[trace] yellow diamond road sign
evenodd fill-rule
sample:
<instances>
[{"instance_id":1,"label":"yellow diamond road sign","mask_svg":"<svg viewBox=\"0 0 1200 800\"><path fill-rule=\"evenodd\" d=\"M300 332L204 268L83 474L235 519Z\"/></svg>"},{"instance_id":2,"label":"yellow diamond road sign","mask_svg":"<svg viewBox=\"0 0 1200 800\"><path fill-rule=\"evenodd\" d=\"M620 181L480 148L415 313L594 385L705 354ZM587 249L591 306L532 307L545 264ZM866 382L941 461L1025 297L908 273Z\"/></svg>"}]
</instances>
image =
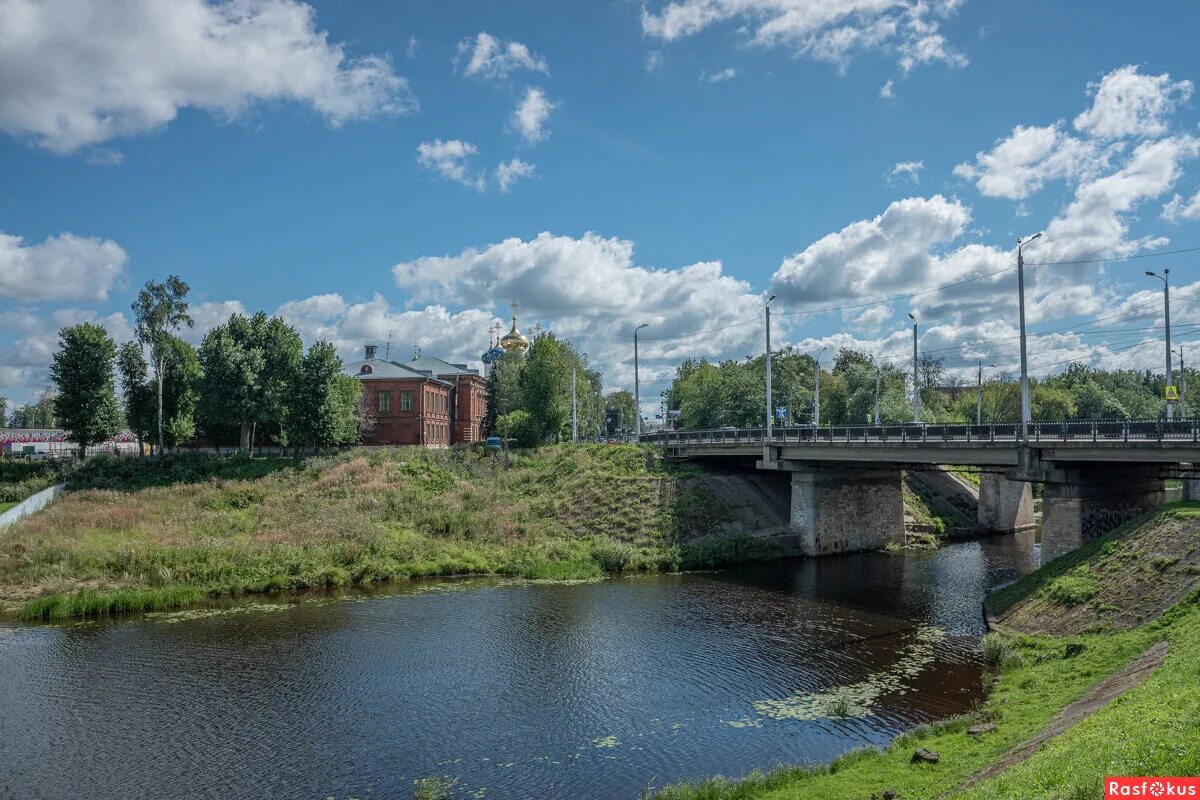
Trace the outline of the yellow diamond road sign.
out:
<instances>
[{"instance_id":1,"label":"yellow diamond road sign","mask_svg":"<svg viewBox=\"0 0 1200 800\"><path fill-rule=\"evenodd\" d=\"M1165 392L1165 396L1166 400L1174 401L1179 399L1179 395L1178 386L1171 385L1166 387Z\"/></svg>"}]
</instances>

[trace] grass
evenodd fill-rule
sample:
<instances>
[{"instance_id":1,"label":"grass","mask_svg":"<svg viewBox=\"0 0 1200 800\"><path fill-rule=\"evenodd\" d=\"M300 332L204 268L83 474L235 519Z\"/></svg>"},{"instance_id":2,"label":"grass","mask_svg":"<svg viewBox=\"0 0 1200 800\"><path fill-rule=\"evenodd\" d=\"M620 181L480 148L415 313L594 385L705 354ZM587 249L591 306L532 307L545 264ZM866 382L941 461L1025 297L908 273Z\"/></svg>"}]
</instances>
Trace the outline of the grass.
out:
<instances>
[{"instance_id":1,"label":"grass","mask_svg":"<svg viewBox=\"0 0 1200 800\"><path fill-rule=\"evenodd\" d=\"M443 451L400 449L359 451L308 460L183 457L156 459L95 459L70 476L70 490L45 510L0 532L0 601L32 620L175 608L219 595L370 584L424 576L497 573L536 579L585 578L631 570L666 570L728 562L753 553L752 541L717 541L689 549L683 533L720 516L721 510L695 486L696 470L672 465L651 450L635 446L558 446L514 454L510 470L493 454L481 450Z\"/></svg>"},{"instance_id":2,"label":"grass","mask_svg":"<svg viewBox=\"0 0 1200 800\"><path fill-rule=\"evenodd\" d=\"M2 513L17 505L19 502L6 502L0 501L0 513Z\"/></svg>"}]
</instances>

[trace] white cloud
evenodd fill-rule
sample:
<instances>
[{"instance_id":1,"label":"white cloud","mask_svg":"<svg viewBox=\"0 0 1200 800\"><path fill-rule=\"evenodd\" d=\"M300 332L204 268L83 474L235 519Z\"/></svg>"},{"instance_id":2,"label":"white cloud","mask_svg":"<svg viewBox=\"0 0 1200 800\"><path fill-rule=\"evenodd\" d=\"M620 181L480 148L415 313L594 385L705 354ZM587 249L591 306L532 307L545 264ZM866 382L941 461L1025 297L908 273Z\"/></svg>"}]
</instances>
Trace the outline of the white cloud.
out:
<instances>
[{"instance_id":1,"label":"white cloud","mask_svg":"<svg viewBox=\"0 0 1200 800\"><path fill-rule=\"evenodd\" d=\"M455 60L456 67L466 76L475 76L492 79L503 79L513 72L520 70L525 70L549 74L548 66L544 59L533 54L525 44L511 40L503 43L498 39L485 32L480 32L473 41L469 38L460 41Z\"/></svg>"},{"instance_id":2,"label":"white cloud","mask_svg":"<svg viewBox=\"0 0 1200 800\"><path fill-rule=\"evenodd\" d=\"M889 99L894 97L894 79L888 79L880 89L879 94L880 97Z\"/></svg>"},{"instance_id":3,"label":"white cloud","mask_svg":"<svg viewBox=\"0 0 1200 800\"><path fill-rule=\"evenodd\" d=\"M1112 158L1124 149L1123 143L1105 147L1095 142L1082 140L1063 132L1061 122L1045 127L1017 125L1007 137L996 142L992 150L976 152L975 160L957 165L953 171L955 175L974 182L977 189L986 196L1019 200L1036 193L1049 181L1061 179L1075 180L1089 178L1108 168Z\"/></svg>"},{"instance_id":4,"label":"white cloud","mask_svg":"<svg viewBox=\"0 0 1200 800\"><path fill-rule=\"evenodd\" d=\"M1200 190L1189 199L1185 201L1181 195L1177 194L1167 203L1163 207L1161 214L1162 218L1172 223L1177 223L1183 220L1200 220Z\"/></svg>"},{"instance_id":5,"label":"white cloud","mask_svg":"<svg viewBox=\"0 0 1200 800\"><path fill-rule=\"evenodd\" d=\"M477 152L475 145L459 140L447 140L435 139L430 142L423 142L418 147L417 161L420 166L436 172L442 177L482 192L486 187L486 179L481 173L473 173L470 168L469 161Z\"/></svg>"},{"instance_id":6,"label":"white cloud","mask_svg":"<svg viewBox=\"0 0 1200 800\"><path fill-rule=\"evenodd\" d=\"M514 111L510 121L513 129L519 133L527 143L532 144L545 140L550 135L544 126L550 114L558 105L547 98L543 90L535 87L529 87Z\"/></svg>"},{"instance_id":7,"label":"white cloud","mask_svg":"<svg viewBox=\"0 0 1200 800\"><path fill-rule=\"evenodd\" d=\"M105 167L112 166L118 166L122 164L124 160L124 155L120 151L110 148L97 148L90 151L85 157L85 161L88 165Z\"/></svg>"},{"instance_id":8,"label":"white cloud","mask_svg":"<svg viewBox=\"0 0 1200 800\"><path fill-rule=\"evenodd\" d=\"M915 161L897 162L891 169L888 176L889 182L904 177L911 180L913 184L920 184L920 173L924 167L924 161Z\"/></svg>"},{"instance_id":9,"label":"white cloud","mask_svg":"<svg viewBox=\"0 0 1200 800\"><path fill-rule=\"evenodd\" d=\"M673 0L662 5L657 12L643 7L642 27L645 34L668 42L691 36L714 25L734 21L753 44L764 47L787 46L797 55L832 63L843 69L855 53L878 50L894 53L900 68L906 73L921 64L939 60L957 68L967 64L966 58L950 46L940 31L940 20L952 14L959 4L958 0L930 3L918 0L760 0Z\"/></svg>"},{"instance_id":10,"label":"white cloud","mask_svg":"<svg viewBox=\"0 0 1200 800\"><path fill-rule=\"evenodd\" d=\"M507 192L516 181L534 175L535 166L518 158L514 158L507 162L500 162L495 171L495 177L498 188L502 192Z\"/></svg>"},{"instance_id":11,"label":"white cloud","mask_svg":"<svg viewBox=\"0 0 1200 800\"><path fill-rule=\"evenodd\" d=\"M414 60L419 52L420 45L420 41L416 36L410 37L406 46L405 55L408 60Z\"/></svg>"},{"instance_id":12,"label":"white cloud","mask_svg":"<svg viewBox=\"0 0 1200 800\"><path fill-rule=\"evenodd\" d=\"M700 77L700 81L712 84L723 82L733 79L738 73L736 68L728 67L713 73L702 71Z\"/></svg>"},{"instance_id":13,"label":"white cloud","mask_svg":"<svg viewBox=\"0 0 1200 800\"><path fill-rule=\"evenodd\" d=\"M184 107L202 109L227 119L239 116L258 103L281 101L307 104L334 125L371 116L408 114L417 108L405 78L396 75L386 57L375 55L351 57L317 27L313 8L297 0L233 0L217 3L197 0L110 2L103 0L0 0L0 129L63 155L119 137L151 133L170 123Z\"/></svg>"},{"instance_id":14,"label":"white cloud","mask_svg":"<svg viewBox=\"0 0 1200 800\"><path fill-rule=\"evenodd\" d=\"M659 51L655 50L648 53L644 62L644 68L647 73L651 73L657 71L663 65L663 54Z\"/></svg>"},{"instance_id":15,"label":"white cloud","mask_svg":"<svg viewBox=\"0 0 1200 800\"><path fill-rule=\"evenodd\" d=\"M1098 83L1088 84L1094 95L1092 107L1078 115L1074 121L1075 129L1090 135L1109 139L1130 136L1158 136L1167 132L1166 117L1173 113L1177 106L1190 98L1193 90L1193 82L1186 80L1174 82L1167 73L1155 76L1141 74L1136 66L1128 65L1109 72Z\"/></svg>"},{"instance_id":16,"label":"white cloud","mask_svg":"<svg viewBox=\"0 0 1200 800\"><path fill-rule=\"evenodd\" d=\"M26 301L67 300L99 302L107 299L109 291L123 274L128 257L124 250L113 241L65 233L49 237L40 244L25 244L23 237L0 233L0 296Z\"/></svg>"}]
</instances>

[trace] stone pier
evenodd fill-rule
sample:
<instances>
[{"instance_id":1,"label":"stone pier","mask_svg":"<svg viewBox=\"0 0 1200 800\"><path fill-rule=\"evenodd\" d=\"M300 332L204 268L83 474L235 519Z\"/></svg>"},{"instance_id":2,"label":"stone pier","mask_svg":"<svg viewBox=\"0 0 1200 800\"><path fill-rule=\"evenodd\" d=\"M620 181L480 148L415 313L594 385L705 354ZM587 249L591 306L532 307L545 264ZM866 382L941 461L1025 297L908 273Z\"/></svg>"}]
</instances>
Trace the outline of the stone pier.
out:
<instances>
[{"instance_id":1,"label":"stone pier","mask_svg":"<svg viewBox=\"0 0 1200 800\"><path fill-rule=\"evenodd\" d=\"M1047 471L1043 501L1042 560L1043 564L1109 532L1123 523L1164 503L1166 496L1161 470L1157 465L1121 464L1098 464L1087 468L1052 469Z\"/></svg>"},{"instance_id":2,"label":"stone pier","mask_svg":"<svg viewBox=\"0 0 1200 800\"><path fill-rule=\"evenodd\" d=\"M1036 524L1031 486L1028 482L1011 480L999 471L982 471L980 475L980 481L977 516L977 524L980 530L993 533L1012 533L1033 528Z\"/></svg>"},{"instance_id":3,"label":"stone pier","mask_svg":"<svg viewBox=\"0 0 1200 800\"><path fill-rule=\"evenodd\" d=\"M904 519L901 471L896 468L882 468L877 465L851 463L831 464L813 464L795 463L785 468L792 470L790 522L793 531L799 536L801 553L812 556L867 550L878 550L890 543L903 541Z\"/></svg>"}]
</instances>

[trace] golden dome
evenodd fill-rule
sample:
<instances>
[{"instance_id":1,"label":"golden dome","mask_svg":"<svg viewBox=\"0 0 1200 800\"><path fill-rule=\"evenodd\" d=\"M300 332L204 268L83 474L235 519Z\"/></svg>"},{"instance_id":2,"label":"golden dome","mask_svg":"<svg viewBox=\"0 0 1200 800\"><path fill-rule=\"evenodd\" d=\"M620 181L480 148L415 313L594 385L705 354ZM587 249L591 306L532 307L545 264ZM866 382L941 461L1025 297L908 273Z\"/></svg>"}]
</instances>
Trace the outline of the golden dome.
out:
<instances>
[{"instance_id":1,"label":"golden dome","mask_svg":"<svg viewBox=\"0 0 1200 800\"><path fill-rule=\"evenodd\" d=\"M500 347L509 352L517 352L524 353L530 346L530 342L517 328L517 321L516 310L519 304L514 299L510 304L512 311L512 324L510 332L501 337L498 343Z\"/></svg>"}]
</instances>

